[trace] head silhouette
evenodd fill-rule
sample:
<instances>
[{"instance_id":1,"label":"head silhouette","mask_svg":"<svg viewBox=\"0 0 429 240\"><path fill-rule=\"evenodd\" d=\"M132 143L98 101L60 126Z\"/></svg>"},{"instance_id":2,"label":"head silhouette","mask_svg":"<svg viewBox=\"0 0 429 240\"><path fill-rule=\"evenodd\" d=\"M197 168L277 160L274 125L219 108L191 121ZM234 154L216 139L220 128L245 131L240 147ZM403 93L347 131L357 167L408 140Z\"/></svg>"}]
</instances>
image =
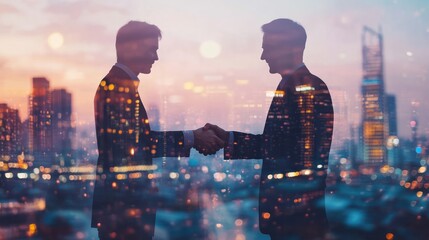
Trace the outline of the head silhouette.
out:
<instances>
[{"instance_id":1,"label":"head silhouette","mask_svg":"<svg viewBox=\"0 0 429 240\"><path fill-rule=\"evenodd\" d=\"M301 25L289 19L276 19L262 26L262 30L264 34L263 38L261 59L266 61L270 68L270 73L276 73L283 74L286 72L293 70L303 62L303 52L305 48L306 38L307 38L305 30Z\"/></svg>"},{"instance_id":2,"label":"head silhouette","mask_svg":"<svg viewBox=\"0 0 429 240\"><path fill-rule=\"evenodd\" d=\"M154 62L158 60L157 49L158 51L158 40L162 38L160 29L156 26L145 22L135 21L130 21L119 29L116 38L116 42L117 62L121 63L127 66L136 74L142 73L147 74L151 72L151 68Z\"/></svg>"}]
</instances>

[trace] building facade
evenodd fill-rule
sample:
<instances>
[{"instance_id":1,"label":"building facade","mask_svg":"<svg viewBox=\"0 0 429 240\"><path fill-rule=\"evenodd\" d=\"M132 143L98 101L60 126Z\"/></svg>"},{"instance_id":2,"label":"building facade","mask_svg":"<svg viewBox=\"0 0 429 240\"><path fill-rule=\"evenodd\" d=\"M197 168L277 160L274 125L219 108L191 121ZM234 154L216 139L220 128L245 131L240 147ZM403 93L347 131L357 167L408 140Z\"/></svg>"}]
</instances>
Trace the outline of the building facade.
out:
<instances>
[{"instance_id":1,"label":"building facade","mask_svg":"<svg viewBox=\"0 0 429 240\"><path fill-rule=\"evenodd\" d=\"M364 167L375 168L384 165L386 162L386 147L385 149L387 131L386 133L387 127L385 115L385 99L383 59L383 38L382 34L364 26L362 37L362 42L363 46L362 50L363 58L363 79L361 88L362 98L362 130L363 152L363 161Z\"/></svg>"}]
</instances>

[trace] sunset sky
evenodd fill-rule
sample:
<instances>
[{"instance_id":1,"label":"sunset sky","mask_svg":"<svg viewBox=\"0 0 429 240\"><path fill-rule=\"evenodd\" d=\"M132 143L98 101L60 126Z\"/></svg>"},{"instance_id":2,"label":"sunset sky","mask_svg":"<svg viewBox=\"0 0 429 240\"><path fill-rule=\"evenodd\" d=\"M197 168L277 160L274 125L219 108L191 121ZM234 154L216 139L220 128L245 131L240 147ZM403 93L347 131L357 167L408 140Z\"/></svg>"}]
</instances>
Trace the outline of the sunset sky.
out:
<instances>
[{"instance_id":1,"label":"sunset sky","mask_svg":"<svg viewBox=\"0 0 429 240\"><path fill-rule=\"evenodd\" d=\"M429 134L429 5L427 0L384 0L380 1L364 0L357 1L329 0L316 1L276 0L263 1L251 0L183 0L97 1L33 0L9 1L1 0L0 5L0 70L2 77L0 81L0 101L19 109L23 121L26 117L32 76L44 76L49 80L52 88L65 88L73 94L74 109L79 124L92 124L93 118L92 102L97 85L116 61L114 45L116 30L130 20L146 21L159 26L163 34L159 51L159 61L153 66L151 75L141 75L140 93L145 104L163 105L173 109L177 102L196 111L209 108L221 112L220 106L226 104L225 99L197 100L195 94L204 93L206 84L215 81L233 92L244 92L245 97L257 102L265 100L265 91L275 89L281 76L269 74L267 64L260 60L262 34L260 26L276 18L290 18L302 24L306 30L308 37L304 60L310 71L324 80L333 91L344 92L349 100L349 122L357 122L353 101L360 90L362 76L361 35L364 24L378 30L380 26L384 37L385 81L387 93L396 94L398 110L398 128L402 137L410 137L409 123L411 116L411 101L419 102L419 132ZM198 120L180 128L192 128L201 123L208 122L222 123L223 114L219 113L218 117L198 116ZM184 114L181 118L193 118Z\"/></svg>"}]
</instances>

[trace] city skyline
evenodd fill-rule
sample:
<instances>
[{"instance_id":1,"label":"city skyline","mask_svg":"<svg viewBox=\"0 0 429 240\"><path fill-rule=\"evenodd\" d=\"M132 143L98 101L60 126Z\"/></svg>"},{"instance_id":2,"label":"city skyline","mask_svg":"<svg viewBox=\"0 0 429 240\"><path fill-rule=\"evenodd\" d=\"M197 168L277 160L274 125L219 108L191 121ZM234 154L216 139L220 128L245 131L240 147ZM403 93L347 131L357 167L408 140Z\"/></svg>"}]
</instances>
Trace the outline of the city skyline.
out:
<instances>
[{"instance_id":1,"label":"city skyline","mask_svg":"<svg viewBox=\"0 0 429 240\"><path fill-rule=\"evenodd\" d=\"M106 103L111 103L128 113L115 115L112 110L101 116L108 116L116 123L99 131L121 136L136 132L136 138L130 134L132 142L139 141L140 124L132 125L143 106L137 101L125 97L129 87L100 81L101 77L86 79L90 72L81 71L85 84L81 83L79 75L72 75L68 82L59 76L54 77L57 65L50 63L39 73L32 73L26 81L32 83L31 91L25 92L29 111L21 113L21 120L14 107L0 99L0 186L0 196L4 196L5 202L0 204L0 232L7 238L26 236L57 238L68 236L78 239L96 239L97 234L89 222L96 172L95 159L104 151L97 151L93 123L85 117L92 118L92 94L85 94L96 81L104 91L116 91L120 97L106 98ZM329 164L316 164L323 157L306 158L305 166L329 167L326 194L326 209L334 238L345 239L352 237L358 239L426 239L429 219L428 139L420 136L425 133L424 102L418 99L413 100L409 116L405 116L409 132L398 147L396 121L397 105L404 103L397 93L379 83L389 86L395 84L382 69L389 50L373 49L363 41L357 41L360 55L359 72L347 72L350 68L340 69L330 74L336 77L358 77L358 83L347 88L333 84L335 79L328 79L334 103L336 140L330 152ZM156 187L160 194L156 201L161 207L154 224L156 228L155 239L176 239L195 238L195 234L205 236L198 239L264 239L258 229L258 187L260 179L264 179L262 162L256 159L225 161L222 152L205 157L193 150L188 157L164 158L151 160L149 165L120 166L126 158L113 157L114 164L105 172L110 172L108 188L128 191L123 186L131 179L157 179ZM177 61L177 76L170 74L169 62L155 64L152 76L141 75L140 90L149 115L140 121L158 130L192 128L203 125L207 120L229 129L258 133L266 117L266 108L283 91L272 91L278 76L268 75L265 69L256 67L246 71L248 66L239 64L226 68L224 64L251 61L240 56L234 60L222 57L224 44L214 38L199 45L200 62L189 65L187 61ZM318 173L306 169L301 171L283 172L266 176L269 181L290 180L291 185L285 185L284 192L292 191L295 205L299 206L308 200L308 194L298 196L293 190L301 177L309 177L305 185L316 185ZM11 149L8 138L19 139L12 134L22 120L24 130L31 132L25 138L43 153L32 155L31 151L15 156L7 152ZM59 56L58 64L63 64L67 38L64 32L54 32L48 36L48 46ZM308 66L326 74L334 63L313 54L321 49L310 48ZM368 146L383 154L364 157L365 132L377 132L368 136L368 142L377 141L377 146ZM311 102L313 88L301 85L294 90L301 92L300 103ZM80 136L72 140L74 116L82 119ZM141 155L135 155L135 148L121 147L132 159L141 164ZM310 124L303 128L307 133L319 128ZM268 76L270 82L256 82L258 78ZM136 113L126 109L136 103ZM81 102L81 109L74 115L75 106ZM311 105L306 104L308 113L315 112ZM350 56L339 54L339 58L348 61ZM141 211L130 211L130 216L140 215ZM306 145L312 141L310 133L305 139ZM94 68L104 70L94 59ZM366 120L378 123L364 127ZM79 2L62 2L61 4L79 5ZM365 165L372 162L373 168L370 172ZM412 57L417 53L409 51L405 55ZM66 230L60 226L65 223L71 227ZM175 52L167 52L169 57L175 57ZM386 42L390 37L381 31ZM126 146L128 141L115 141ZM84 66L89 59L81 58ZM37 67L38 61L27 68ZM12 97L23 93L11 92ZM368 29L360 28L359 35ZM255 38L243 40L257 42ZM186 78L193 69L192 77ZM367 73L375 69L374 75ZM399 94L410 92L403 90Z\"/></svg>"},{"instance_id":2,"label":"city skyline","mask_svg":"<svg viewBox=\"0 0 429 240\"><path fill-rule=\"evenodd\" d=\"M77 97L73 98L78 124L93 126L93 110L88 103L92 103L95 89L104 72L115 62L114 39L117 27L132 19L147 21L158 25L164 34L160 44L160 61L155 64L151 76L140 75L142 101L161 106L166 99L168 108L172 109L179 103L197 111L206 108L217 109L216 104L223 105L222 98L216 102L202 101L196 103L194 98L186 88L191 86L192 94L204 93L207 83L217 81L235 93L245 90L244 98L250 101L259 102L265 100L265 90L273 89L278 84L279 76L269 74L264 62L259 60L262 35L260 25L278 17L286 17L298 20L307 30L308 38L304 61L316 73L325 79L330 89L346 92L349 103L349 122L361 122L352 115L355 97L358 93L362 75L361 64L360 35L364 25L376 28L381 27L384 38L386 92L396 95L398 111L398 129L400 137L411 138L409 123L412 116L411 102L419 102L419 134L425 134L429 131L427 106L428 102L425 90L428 81L429 51L424 45L429 35L428 14L423 1L415 1L410 4L404 1L390 1L382 3L365 2L350 4L333 1L312 4L283 1L274 1L273 5L251 2L233 4L222 1L211 3L206 1L190 2L186 5L161 1L145 1L141 3L132 3L132 8L128 9L115 2L97 2L87 3L76 1L53 2L47 0L36 5L32 0L19 3L0 3L0 28L6 33L0 38L2 54L0 64L5 80L0 82L1 101L19 110L22 120L27 114L26 97L30 91L30 79L35 76L44 76L51 81L54 88L66 88ZM198 116L200 120L188 123L185 128L193 128L210 121L221 124L226 122L222 116ZM175 11L186 13L171 20L171 14ZM262 7L267 10L255 15L254 10ZM175 123L167 122L167 128L176 128ZM214 12L206 15L207 6L213 8ZM166 112L161 109L160 116L166 119ZM193 117L182 114L181 118ZM191 16L201 19L196 22ZM367 7L370 11L361 11Z\"/></svg>"}]
</instances>

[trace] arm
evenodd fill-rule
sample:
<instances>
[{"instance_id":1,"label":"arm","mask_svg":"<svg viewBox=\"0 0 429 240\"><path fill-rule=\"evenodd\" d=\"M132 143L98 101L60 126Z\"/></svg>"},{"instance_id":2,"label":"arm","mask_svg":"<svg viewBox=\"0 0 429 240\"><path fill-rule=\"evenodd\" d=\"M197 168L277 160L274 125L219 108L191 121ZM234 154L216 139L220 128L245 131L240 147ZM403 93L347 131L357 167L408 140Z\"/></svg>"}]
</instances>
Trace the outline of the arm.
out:
<instances>
[{"instance_id":1,"label":"arm","mask_svg":"<svg viewBox=\"0 0 429 240\"><path fill-rule=\"evenodd\" d=\"M262 143L263 135L259 134L252 134L233 131L233 135L234 139L232 142L232 146L228 146L227 149L230 151L225 151L225 159L259 159L263 158L263 150Z\"/></svg>"},{"instance_id":2,"label":"arm","mask_svg":"<svg viewBox=\"0 0 429 240\"><path fill-rule=\"evenodd\" d=\"M209 123L207 123L203 129L209 129L214 131L219 138L223 140L225 149L224 154L224 159L258 159L262 158L262 135L258 134L257 135L233 131L232 132L228 132L217 126Z\"/></svg>"},{"instance_id":3,"label":"arm","mask_svg":"<svg viewBox=\"0 0 429 240\"><path fill-rule=\"evenodd\" d=\"M190 147L185 146L185 142L184 135L182 131L169 131L165 132L151 131L150 133L151 153L153 157L175 157L179 156L184 157L189 157L190 151Z\"/></svg>"},{"instance_id":4,"label":"arm","mask_svg":"<svg viewBox=\"0 0 429 240\"><path fill-rule=\"evenodd\" d=\"M212 154L216 152L225 145L223 141L211 130L201 128L191 131L173 131L163 132L151 131L150 134L151 149L151 153L153 157L173 157L178 156L189 157L191 147L195 147L199 152L205 155Z\"/></svg>"}]
</instances>

